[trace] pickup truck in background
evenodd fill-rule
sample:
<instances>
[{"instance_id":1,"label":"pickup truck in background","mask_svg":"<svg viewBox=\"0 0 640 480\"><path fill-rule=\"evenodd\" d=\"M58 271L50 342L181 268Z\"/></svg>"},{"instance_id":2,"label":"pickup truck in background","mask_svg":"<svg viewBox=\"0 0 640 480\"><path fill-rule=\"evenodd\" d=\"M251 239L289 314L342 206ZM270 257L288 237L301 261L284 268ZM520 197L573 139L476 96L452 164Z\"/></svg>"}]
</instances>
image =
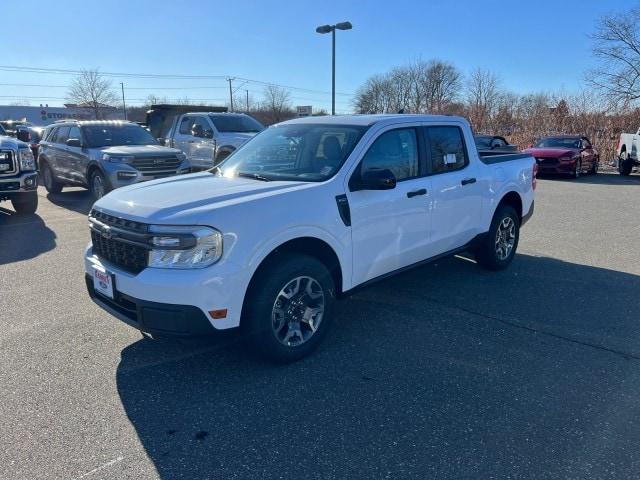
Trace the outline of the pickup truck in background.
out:
<instances>
[{"instance_id":1,"label":"pickup truck in background","mask_svg":"<svg viewBox=\"0 0 640 480\"><path fill-rule=\"evenodd\" d=\"M0 135L0 201L10 200L16 212L20 214L32 214L37 210L38 202L37 190L38 178L37 165L32 152L28 144L11 137Z\"/></svg>"},{"instance_id":2,"label":"pickup truck in background","mask_svg":"<svg viewBox=\"0 0 640 480\"><path fill-rule=\"evenodd\" d=\"M197 171L209 169L218 164L248 140L265 128L250 115L237 113L190 112L175 117L174 121L165 138L165 144L179 149L186 154L193 171Z\"/></svg>"},{"instance_id":3,"label":"pickup truck in background","mask_svg":"<svg viewBox=\"0 0 640 480\"><path fill-rule=\"evenodd\" d=\"M91 239L84 256L87 291L97 304L126 323L151 334L193 335L240 327L253 347L271 359L285 362L300 359L317 347L331 326L334 300L380 279L412 267L465 250L473 253L479 265L492 270L505 269L514 258L522 225L533 215L537 164L529 154L478 155L469 123L460 117L401 114L309 117L292 120L267 128L210 171L123 187L96 201L89 215Z\"/></svg>"},{"instance_id":4,"label":"pickup truck in background","mask_svg":"<svg viewBox=\"0 0 640 480\"><path fill-rule=\"evenodd\" d=\"M634 167L640 167L640 158L638 155L638 150L640 142L640 129L635 133L622 133L618 142L615 166L620 174L624 176L630 175Z\"/></svg>"}]
</instances>

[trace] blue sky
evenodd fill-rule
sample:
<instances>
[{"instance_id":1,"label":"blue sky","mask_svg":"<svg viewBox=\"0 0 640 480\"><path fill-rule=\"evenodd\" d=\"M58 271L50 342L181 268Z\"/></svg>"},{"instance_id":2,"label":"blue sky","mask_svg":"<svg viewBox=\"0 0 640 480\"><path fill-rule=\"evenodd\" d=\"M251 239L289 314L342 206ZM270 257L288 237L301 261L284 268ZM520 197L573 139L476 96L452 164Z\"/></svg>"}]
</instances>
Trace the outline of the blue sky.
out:
<instances>
[{"instance_id":1,"label":"blue sky","mask_svg":"<svg viewBox=\"0 0 640 480\"><path fill-rule=\"evenodd\" d=\"M492 70L501 78L504 87L519 93L534 91L574 91L580 89L585 70L594 64L589 37L599 16L640 6L640 1L540 0L533 2L487 0L433 1L396 0L390 1L252 1L242 0L230 1L84 1L29 1L26 13L23 2L2 2L3 45L0 65L77 70L96 67L105 72L231 76L276 83L309 90L291 90L293 104L330 107L330 36L314 33L317 25L350 20L355 29L337 34L337 92L351 94L370 76L416 59L440 58L451 62L465 74L477 66ZM228 102L228 85L223 78L194 79L113 77L114 87L124 80L128 102L134 105L151 93L171 99L185 97L211 99L209 103ZM31 104L62 105L63 99L41 97L64 97L71 75L0 71L0 105L31 96ZM263 87L259 83L234 81L238 96L244 96L245 88L258 100ZM337 111L350 111L350 95L337 95ZM51 86L24 87L4 85L10 83Z\"/></svg>"}]
</instances>

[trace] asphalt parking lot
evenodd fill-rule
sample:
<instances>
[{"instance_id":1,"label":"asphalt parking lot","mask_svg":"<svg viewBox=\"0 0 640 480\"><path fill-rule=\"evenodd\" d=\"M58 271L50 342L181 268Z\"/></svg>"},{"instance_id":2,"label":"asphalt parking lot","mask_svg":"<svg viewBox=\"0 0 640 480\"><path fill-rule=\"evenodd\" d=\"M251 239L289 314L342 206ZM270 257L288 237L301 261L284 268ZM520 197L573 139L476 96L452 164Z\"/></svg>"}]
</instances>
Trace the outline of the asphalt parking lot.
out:
<instances>
[{"instance_id":1,"label":"asphalt parking lot","mask_svg":"<svg viewBox=\"0 0 640 480\"><path fill-rule=\"evenodd\" d=\"M234 334L214 340L149 340L96 307L85 293L81 252L89 239L86 218L90 203L87 192L74 188L48 197L41 188L38 215L17 217L4 202L0 211L0 479L237 478L554 478L640 478L640 176L601 175L578 180L540 179L535 216L523 229L518 255L509 270L490 274L463 257L451 258L386 280L338 304L338 322L317 354L289 366L266 365L248 353Z\"/></svg>"}]
</instances>

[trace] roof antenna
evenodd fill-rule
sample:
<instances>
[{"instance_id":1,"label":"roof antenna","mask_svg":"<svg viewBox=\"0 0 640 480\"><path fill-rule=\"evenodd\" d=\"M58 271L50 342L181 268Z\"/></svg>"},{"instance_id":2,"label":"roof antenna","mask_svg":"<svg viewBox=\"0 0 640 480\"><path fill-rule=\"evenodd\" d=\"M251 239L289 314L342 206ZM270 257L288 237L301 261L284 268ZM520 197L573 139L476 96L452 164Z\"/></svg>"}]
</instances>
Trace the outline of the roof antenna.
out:
<instances>
[{"instance_id":1,"label":"roof antenna","mask_svg":"<svg viewBox=\"0 0 640 480\"><path fill-rule=\"evenodd\" d=\"M398 111L398 114L402 114L406 113L403 111L406 109L402 108Z\"/></svg>"}]
</instances>

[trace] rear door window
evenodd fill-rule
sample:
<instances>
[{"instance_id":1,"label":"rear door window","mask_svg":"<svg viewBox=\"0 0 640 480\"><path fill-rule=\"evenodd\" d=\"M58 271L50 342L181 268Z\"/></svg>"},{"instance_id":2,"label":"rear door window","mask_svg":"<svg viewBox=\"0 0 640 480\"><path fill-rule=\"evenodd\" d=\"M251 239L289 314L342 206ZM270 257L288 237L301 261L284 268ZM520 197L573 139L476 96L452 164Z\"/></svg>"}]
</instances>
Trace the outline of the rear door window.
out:
<instances>
[{"instance_id":1,"label":"rear door window","mask_svg":"<svg viewBox=\"0 0 640 480\"><path fill-rule=\"evenodd\" d=\"M59 127L56 137L55 143L62 144L64 144L69 137L69 133L70 127L67 126Z\"/></svg>"},{"instance_id":2,"label":"rear door window","mask_svg":"<svg viewBox=\"0 0 640 480\"><path fill-rule=\"evenodd\" d=\"M431 173L441 173L463 169L469 163L461 129L455 126L435 126L426 128L431 168Z\"/></svg>"}]
</instances>

